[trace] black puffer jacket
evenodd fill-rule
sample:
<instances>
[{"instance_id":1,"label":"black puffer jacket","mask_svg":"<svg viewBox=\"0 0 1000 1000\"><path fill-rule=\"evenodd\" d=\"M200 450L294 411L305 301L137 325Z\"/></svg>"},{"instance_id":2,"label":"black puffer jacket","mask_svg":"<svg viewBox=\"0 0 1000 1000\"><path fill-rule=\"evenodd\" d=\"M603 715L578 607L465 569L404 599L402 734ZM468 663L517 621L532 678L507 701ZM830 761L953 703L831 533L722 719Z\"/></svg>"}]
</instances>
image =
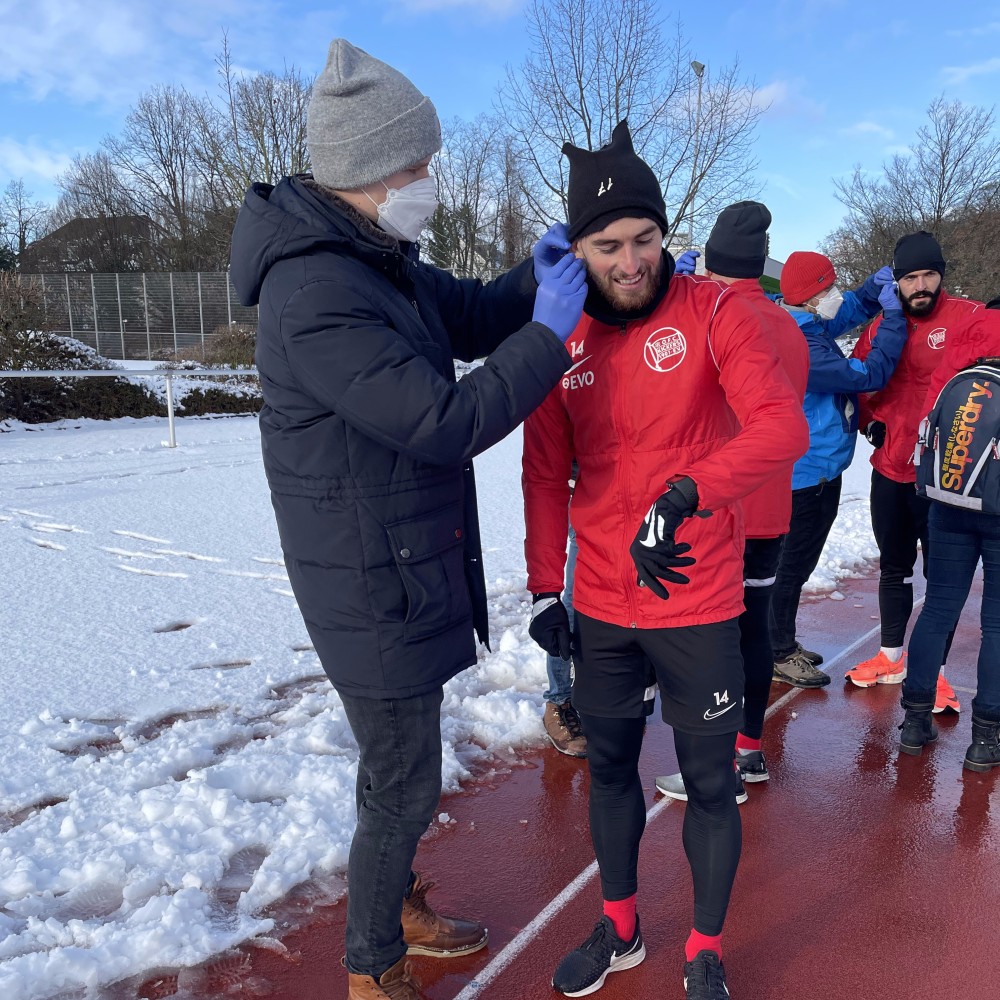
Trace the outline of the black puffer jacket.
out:
<instances>
[{"instance_id":1,"label":"black puffer jacket","mask_svg":"<svg viewBox=\"0 0 1000 1000\"><path fill-rule=\"evenodd\" d=\"M413 247L395 242L342 203L322 196L307 179L296 177L248 190L233 236L231 274L242 303L261 306L256 354L265 403L260 418L264 463L292 589L324 668L337 688L354 696L407 697L430 691L476 660L473 627L485 643L488 621L471 458L501 440L542 401L571 363L565 348L548 327L530 321L536 287L529 261L488 285L455 277L416 260ZM486 362L456 383L452 357L469 360L489 354Z\"/></svg>"}]
</instances>

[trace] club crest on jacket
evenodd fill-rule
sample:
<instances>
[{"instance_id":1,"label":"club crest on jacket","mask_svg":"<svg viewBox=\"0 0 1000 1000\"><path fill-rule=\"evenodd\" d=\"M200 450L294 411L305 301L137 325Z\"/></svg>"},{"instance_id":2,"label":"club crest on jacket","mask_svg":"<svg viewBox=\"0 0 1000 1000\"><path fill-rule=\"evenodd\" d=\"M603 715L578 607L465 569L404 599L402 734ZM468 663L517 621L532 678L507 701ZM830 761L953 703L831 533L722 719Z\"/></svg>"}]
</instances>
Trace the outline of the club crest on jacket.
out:
<instances>
[{"instance_id":1,"label":"club crest on jacket","mask_svg":"<svg viewBox=\"0 0 1000 1000\"><path fill-rule=\"evenodd\" d=\"M679 330L672 328L659 328L648 336L644 349L644 358L648 366L656 372L667 372L677 368L684 359L687 349L686 339Z\"/></svg>"}]
</instances>

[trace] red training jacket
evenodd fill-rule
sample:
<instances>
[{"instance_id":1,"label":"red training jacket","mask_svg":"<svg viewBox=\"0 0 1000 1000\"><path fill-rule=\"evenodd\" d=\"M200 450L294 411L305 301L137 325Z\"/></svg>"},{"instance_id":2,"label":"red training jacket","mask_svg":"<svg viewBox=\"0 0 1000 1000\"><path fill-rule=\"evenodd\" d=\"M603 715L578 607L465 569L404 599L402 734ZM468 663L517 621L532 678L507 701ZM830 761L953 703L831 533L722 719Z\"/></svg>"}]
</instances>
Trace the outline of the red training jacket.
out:
<instances>
[{"instance_id":1,"label":"red training jacket","mask_svg":"<svg viewBox=\"0 0 1000 1000\"><path fill-rule=\"evenodd\" d=\"M689 626L732 619L742 612L744 527L740 499L794 463L808 448L808 428L797 394L781 370L758 313L739 291L715 281L674 275L663 299L648 318L610 326L585 314L567 343L574 365L525 424L523 464L528 588L533 593L562 591L566 553L568 481L573 456L580 467L569 512L579 543L573 606L586 615L617 625L649 628ZM666 602L639 586L629 548L648 510L671 477L686 475L698 484L699 508L713 512L709 518L687 518L677 531L677 540L690 543L697 563L684 571L691 583L667 586L671 596Z\"/></svg>"},{"instance_id":2,"label":"red training jacket","mask_svg":"<svg viewBox=\"0 0 1000 1000\"><path fill-rule=\"evenodd\" d=\"M962 324L956 324L949 334L941 360L933 373L922 407L922 416L928 414L933 407L941 390L950 378L959 371L974 364L981 357L1000 358L1000 309L983 309L977 311Z\"/></svg>"},{"instance_id":3,"label":"red training jacket","mask_svg":"<svg viewBox=\"0 0 1000 1000\"><path fill-rule=\"evenodd\" d=\"M778 358L779 362L801 405L806 391L809 369L809 348L799 326L788 312L769 299L757 279L743 279L731 285L731 290L741 295L756 311ZM792 503L791 490L793 462L742 500L746 538L775 538L789 531Z\"/></svg>"},{"instance_id":4,"label":"red training jacket","mask_svg":"<svg viewBox=\"0 0 1000 1000\"><path fill-rule=\"evenodd\" d=\"M923 404L932 375L942 356L947 332L969 318L982 305L979 301L951 298L943 288L934 310L925 317L907 316L908 335L899 362L883 390L859 396L859 428L863 432L869 422L875 419L886 424L885 444L872 452L870 463L883 476L900 483L915 482L916 472L913 459L920 421L926 414ZM870 351L881 318L881 314L868 327L859 339L851 356L864 361Z\"/></svg>"}]
</instances>

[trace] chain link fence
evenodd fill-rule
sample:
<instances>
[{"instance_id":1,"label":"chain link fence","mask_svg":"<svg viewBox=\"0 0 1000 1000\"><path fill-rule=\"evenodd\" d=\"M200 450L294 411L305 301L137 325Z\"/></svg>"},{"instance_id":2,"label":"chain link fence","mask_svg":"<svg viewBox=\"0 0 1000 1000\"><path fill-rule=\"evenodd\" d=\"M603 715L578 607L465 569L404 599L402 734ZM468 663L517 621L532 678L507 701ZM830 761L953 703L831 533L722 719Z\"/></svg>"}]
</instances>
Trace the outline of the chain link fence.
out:
<instances>
[{"instance_id":1,"label":"chain link fence","mask_svg":"<svg viewBox=\"0 0 1000 1000\"><path fill-rule=\"evenodd\" d=\"M226 272L149 272L145 273L108 273L19 274L20 285L33 288L43 302L45 329L77 339L95 349L101 356L115 360L160 358L169 355L203 358L207 341L233 325L257 326L258 309L241 306Z\"/></svg>"},{"instance_id":2,"label":"chain link fence","mask_svg":"<svg viewBox=\"0 0 1000 1000\"><path fill-rule=\"evenodd\" d=\"M202 359L211 340L232 325L258 326L258 309L241 306L227 272L152 272L92 273L75 272L44 274L18 274L19 284L36 290L43 304L45 328L57 334L72 337L95 349L102 357L114 360L143 359L150 360L173 356ZM505 272L489 271L477 276L486 282Z\"/></svg>"}]
</instances>

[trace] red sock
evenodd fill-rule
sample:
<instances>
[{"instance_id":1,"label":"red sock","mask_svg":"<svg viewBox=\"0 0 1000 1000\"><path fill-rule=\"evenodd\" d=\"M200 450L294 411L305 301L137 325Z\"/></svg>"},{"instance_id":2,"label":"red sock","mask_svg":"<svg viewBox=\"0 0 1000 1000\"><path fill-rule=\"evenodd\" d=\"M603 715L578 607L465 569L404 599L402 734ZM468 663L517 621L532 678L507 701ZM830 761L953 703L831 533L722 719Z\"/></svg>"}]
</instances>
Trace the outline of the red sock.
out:
<instances>
[{"instance_id":1,"label":"red sock","mask_svg":"<svg viewBox=\"0 0 1000 1000\"><path fill-rule=\"evenodd\" d=\"M736 743L736 747L737 751L743 750L754 751L760 751L762 743L761 739L751 739L741 732L737 734Z\"/></svg>"},{"instance_id":2,"label":"red sock","mask_svg":"<svg viewBox=\"0 0 1000 1000\"><path fill-rule=\"evenodd\" d=\"M702 934L693 928L685 946L685 955L686 961L693 961L699 951L706 950L715 952L721 961L722 957L721 941L723 935L710 936Z\"/></svg>"},{"instance_id":3,"label":"red sock","mask_svg":"<svg viewBox=\"0 0 1000 1000\"><path fill-rule=\"evenodd\" d=\"M604 914L611 919L616 933L623 941L629 942L635 933L636 919L636 893L625 899L616 901L605 900L603 906Z\"/></svg>"}]
</instances>

